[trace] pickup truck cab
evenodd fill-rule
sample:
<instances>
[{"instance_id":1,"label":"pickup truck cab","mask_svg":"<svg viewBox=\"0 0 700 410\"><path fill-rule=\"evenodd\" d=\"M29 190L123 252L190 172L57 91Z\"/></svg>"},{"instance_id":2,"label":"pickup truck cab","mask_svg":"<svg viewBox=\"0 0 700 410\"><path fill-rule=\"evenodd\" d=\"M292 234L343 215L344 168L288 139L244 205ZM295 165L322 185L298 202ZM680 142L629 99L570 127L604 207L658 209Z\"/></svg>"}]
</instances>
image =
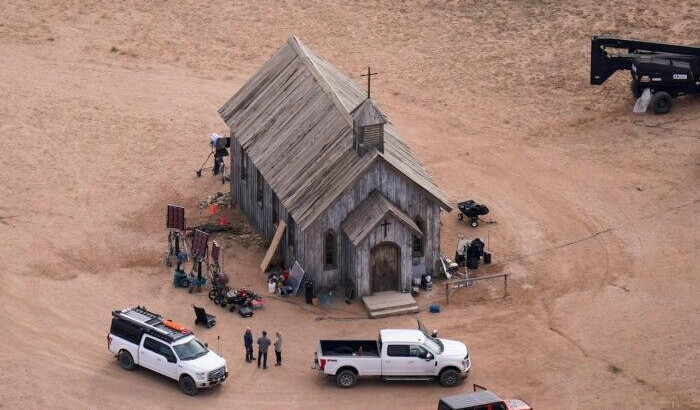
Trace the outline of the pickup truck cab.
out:
<instances>
[{"instance_id":1,"label":"pickup truck cab","mask_svg":"<svg viewBox=\"0 0 700 410\"><path fill-rule=\"evenodd\" d=\"M470 393L462 394L441 398L438 404L438 410L534 410L528 404L518 399L502 399L492 392L487 390L481 386L474 384L474 392Z\"/></svg>"},{"instance_id":2,"label":"pickup truck cab","mask_svg":"<svg viewBox=\"0 0 700 410\"><path fill-rule=\"evenodd\" d=\"M208 349L208 345L197 340L189 330L141 307L113 311L111 329L107 336L108 350L115 355L121 367L127 370L134 370L138 365L178 381L183 392L188 395L195 395L199 389L212 387L224 381L229 376L225 359Z\"/></svg>"},{"instance_id":3,"label":"pickup truck cab","mask_svg":"<svg viewBox=\"0 0 700 410\"><path fill-rule=\"evenodd\" d=\"M342 388L350 388L356 384L359 377L371 376L391 380L427 380L437 378L444 387L454 387L471 371L471 362L468 350L465 344L452 340L437 338L436 332L429 336L419 321L420 330L406 329L380 329L378 340L320 340L316 347L314 366L318 371L335 378L336 384Z\"/></svg>"}]
</instances>

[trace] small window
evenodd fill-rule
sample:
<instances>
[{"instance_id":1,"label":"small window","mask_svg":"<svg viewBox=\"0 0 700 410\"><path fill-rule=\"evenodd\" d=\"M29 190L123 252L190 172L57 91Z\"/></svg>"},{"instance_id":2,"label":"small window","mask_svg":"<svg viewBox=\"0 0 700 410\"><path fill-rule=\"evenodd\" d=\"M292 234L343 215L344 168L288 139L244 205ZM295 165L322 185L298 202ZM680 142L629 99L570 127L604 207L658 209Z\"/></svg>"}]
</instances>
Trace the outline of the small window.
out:
<instances>
[{"instance_id":1,"label":"small window","mask_svg":"<svg viewBox=\"0 0 700 410\"><path fill-rule=\"evenodd\" d=\"M241 160L240 165L241 163L240 172L240 177L242 181L247 181L248 171L247 161L247 157L245 153L241 150Z\"/></svg>"},{"instance_id":2,"label":"small window","mask_svg":"<svg viewBox=\"0 0 700 410\"><path fill-rule=\"evenodd\" d=\"M336 235L333 230L328 230L324 237L324 270L331 270L336 268L337 242Z\"/></svg>"},{"instance_id":3,"label":"small window","mask_svg":"<svg viewBox=\"0 0 700 410\"><path fill-rule=\"evenodd\" d=\"M288 215L287 232L287 246L292 250L294 250L295 234L295 223L291 215Z\"/></svg>"},{"instance_id":4,"label":"small window","mask_svg":"<svg viewBox=\"0 0 700 410\"><path fill-rule=\"evenodd\" d=\"M142 336L142 331L129 323L125 321L115 318L113 318L110 333L118 337L126 340L130 342L135 344L139 344Z\"/></svg>"},{"instance_id":5,"label":"small window","mask_svg":"<svg viewBox=\"0 0 700 410\"><path fill-rule=\"evenodd\" d=\"M144 341L144 348L151 351L156 353L161 354L161 343L151 338L147 337Z\"/></svg>"},{"instance_id":6,"label":"small window","mask_svg":"<svg viewBox=\"0 0 700 410\"><path fill-rule=\"evenodd\" d=\"M413 257L422 257L424 253L423 250L423 237L415 235L413 237L412 251ZM416 226L418 227L421 232L424 232L424 226L423 222L419 217L415 221Z\"/></svg>"},{"instance_id":7,"label":"small window","mask_svg":"<svg viewBox=\"0 0 700 410\"><path fill-rule=\"evenodd\" d=\"M256 198L259 206L263 206L263 178L260 172L258 170L256 173Z\"/></svg>"},{"instance_id":8,"label":"small window","mask_svg":"<svg viewBox=\"0 0 700 410\"><path fill-rule=\"evenodd\" d=\"M410 355L409 346L407 345L388 345L387 348L387 355L393 357L409 357Z\"/></svg>"},{"instance_id":9,"label":"small window","mask_svg":"<svg viewBox=\"0 0 700 410\"><path fill-rule=\"evenodd\" d=\"M277 225L279 221L279 212L278 208L279 206L279 202L277 197L275 193L273 191L272 196L272 220L274 225Z\"/></svg>"},{"instance_id":10,"label":"small window","mask_svg":"<svg viewBox=\"0 0 700 410\"><path fill-rule=\"evenodd\" d=\"M172 350L169 346L166 345L161 343L160 345L160 349L159 353L163 356L167 358L175 358L175 356Z\"/></svg>"},{"instance_id":11,"label":"small window","mask_svg":"<svg viewBox=\"0 0 700 410\"><path fill-rule=\"evenodd\" d=\"M151 338L147 337L144 341L144 348L160 355L167 358L175 358L174 354L171 348L165 344L157 341Z\"/></svg>"},{"instance_id":12,"label":"small window","mask_svg":"<svg viewBox=\"0 0 700 410\"><path fill-rule=\"evenodd\" d=\"M422 346L411 345L409 349L410 349L410 357L426 358L428 351L421 347Z\"/></svg>"}]
</instances>

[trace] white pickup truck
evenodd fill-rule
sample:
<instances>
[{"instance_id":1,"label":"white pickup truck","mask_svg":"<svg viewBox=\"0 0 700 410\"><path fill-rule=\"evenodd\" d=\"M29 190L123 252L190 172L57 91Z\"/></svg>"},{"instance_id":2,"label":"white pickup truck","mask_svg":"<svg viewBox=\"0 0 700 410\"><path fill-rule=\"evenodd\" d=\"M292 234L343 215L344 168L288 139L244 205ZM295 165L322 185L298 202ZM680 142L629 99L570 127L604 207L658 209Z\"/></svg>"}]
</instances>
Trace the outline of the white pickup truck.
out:
<instances>
[{"instance_id":1,"label":"white pickup truck","mask_svg":"<svg viewBox=\"0 0 700 410\"><path fill-rule=\"evenodd\" d=\"M455 387L471 369L471 361L466 345L457 341L438 338L435 331L430 336L419 321L419 330L405 329L384 329L380 331L378 340L319 340L315 354L314 367L319 371L329 376L334 377L337 385L342 388L350 388L356 384L358 377L371 376L392 380L438 379L444 387Z\"/></svg>"},{"instance_id":2,"label":"white pickup truck","mask_svg":"<svg viewBox=\"0 0 700 410\"><path fill-rule=\"evenodd\" d=\"M108 350L116 356L119 364L126 370L132 370L139 366L146 368L178 381L183 392L188 395L195 395L199 388L208 388L219 384L228 377L228 370L224 358L209 350L207 344L198 341L190 331L179 325L141 307L113 311L111 328L107 338Z\"/></svg>"}]
</instances>

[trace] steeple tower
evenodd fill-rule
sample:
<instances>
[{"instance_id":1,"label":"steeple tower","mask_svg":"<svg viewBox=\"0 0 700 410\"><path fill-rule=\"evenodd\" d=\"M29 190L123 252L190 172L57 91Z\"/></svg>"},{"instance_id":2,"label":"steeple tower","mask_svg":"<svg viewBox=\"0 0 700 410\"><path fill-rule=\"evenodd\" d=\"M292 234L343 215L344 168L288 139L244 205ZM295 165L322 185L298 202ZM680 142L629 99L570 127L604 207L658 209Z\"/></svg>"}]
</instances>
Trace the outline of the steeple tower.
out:
<instances>
[{"instance_id":1,"label":"steeple tower","mask_svg":"<svg viewBox=\"0 0 700 410\"><path fill-rule=\"evenodd\" d=\"M381 152L384 153L384 124L388 121L375 104L371 98L367 98L351 112L353 119L354 141L354 146L359 156L362 155L372 147L374 147Z\"/></svg>"}]
</instances>

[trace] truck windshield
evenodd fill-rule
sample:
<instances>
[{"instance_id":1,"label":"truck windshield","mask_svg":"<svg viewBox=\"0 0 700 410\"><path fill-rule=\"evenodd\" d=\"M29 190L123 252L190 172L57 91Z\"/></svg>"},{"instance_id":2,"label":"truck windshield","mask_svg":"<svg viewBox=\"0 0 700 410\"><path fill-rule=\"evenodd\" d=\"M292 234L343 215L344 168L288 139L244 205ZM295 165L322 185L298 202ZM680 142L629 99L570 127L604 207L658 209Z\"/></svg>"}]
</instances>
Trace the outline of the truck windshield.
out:
<instances>
[{"instance_id":1,"label":"truck windshield","mask_svg":"<svg viewBox=\"0 0 700 410\"><path fill-rule=\"evenodd\" d=\"M189 342L173 346L178 357L183 361L195 359L202 356L206 355L208 352L208 350L202 343L195 339L189 340Z\"/></svg>"},{"instance_id":2,"label":"truck windshield","mask_svg":"<svg viewBox=\"0 0 700 410\"><path fill-rule=\"evenodd\" d=\"M442 353L443 349L442 343L438 339L434 339L427 336L424 342L425 346L432 352L440 354Z\"/></svg>"}]
</instances>

